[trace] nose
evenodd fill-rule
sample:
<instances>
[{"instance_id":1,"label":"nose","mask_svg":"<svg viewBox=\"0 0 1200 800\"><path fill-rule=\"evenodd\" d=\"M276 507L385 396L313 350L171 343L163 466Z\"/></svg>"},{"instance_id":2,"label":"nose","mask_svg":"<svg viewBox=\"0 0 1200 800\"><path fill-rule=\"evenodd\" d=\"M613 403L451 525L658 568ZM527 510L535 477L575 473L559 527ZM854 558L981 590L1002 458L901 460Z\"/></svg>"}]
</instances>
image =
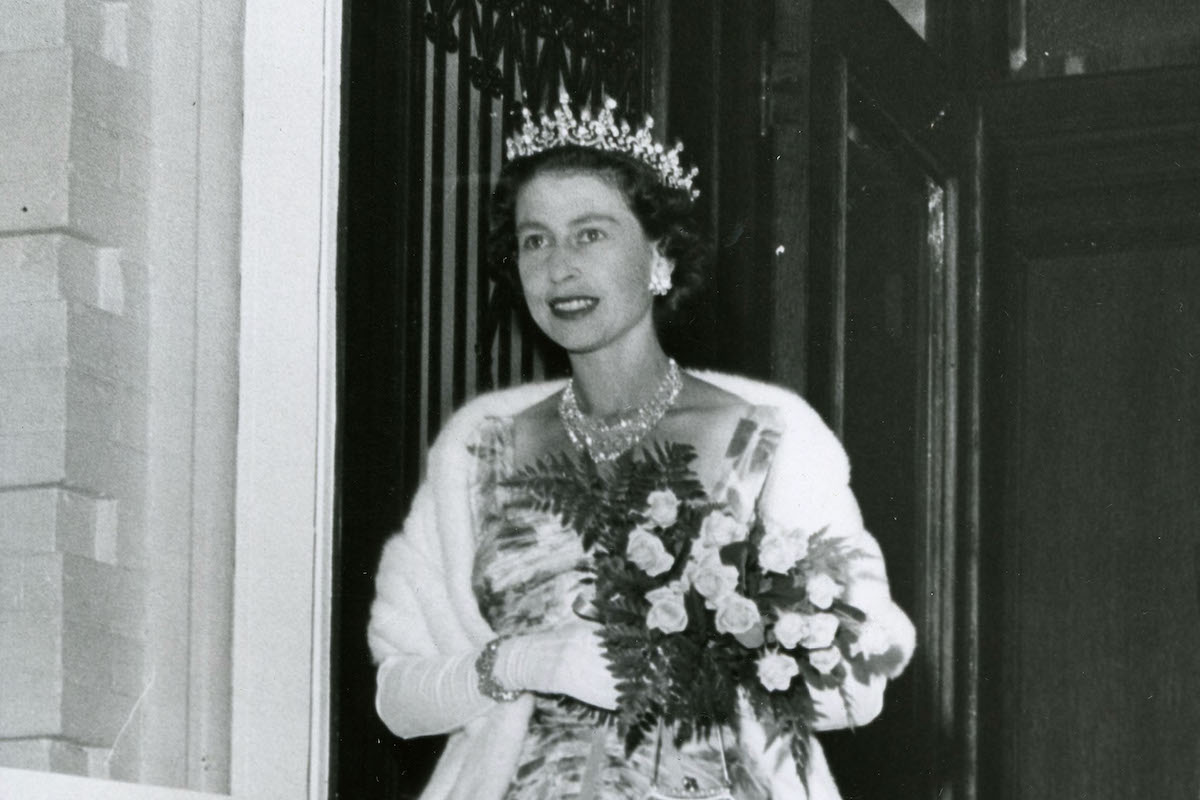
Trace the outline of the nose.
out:
<instances>
[{"instance_id":1,"label":"nose","mask_svg":"<svg viewBox=\"0 0 1200 800\"><path fill-rule=\"evenodd\" d=\"M548 276L552 282L559 283L573 277L577 272L573 255L568 247L559 246L553 248L548 255Z\"/></svg>"}]
</instances>

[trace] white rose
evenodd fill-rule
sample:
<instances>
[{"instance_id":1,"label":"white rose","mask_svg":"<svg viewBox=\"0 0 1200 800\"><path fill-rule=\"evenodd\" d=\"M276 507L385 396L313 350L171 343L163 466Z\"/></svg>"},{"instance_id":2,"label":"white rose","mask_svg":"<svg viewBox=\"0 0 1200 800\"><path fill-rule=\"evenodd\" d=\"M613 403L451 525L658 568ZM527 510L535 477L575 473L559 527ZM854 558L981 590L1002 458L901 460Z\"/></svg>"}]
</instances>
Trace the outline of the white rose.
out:
<instances>
[{"instance_id":1,"label":"white rose","mask_svg":"<svg viewBox=\"0 0 1200 800\"><path fill-rule=\"evenodd\" d=\"M717 558L707 560L696 567L691 576L691 583L702 596L714 603L720 601L736 589L739 578L739 572L736 567L724 564Z\"/></svg>"},{"instance_id":2,"label":"white rose","mask_svg":"<svg viewBox=\"0 0 1200 800\"><path fill-rule=\"evenodd\" d=\"M665 600L673 598L681 602L684 594L687 588L681 580L676 580L666 585L650 591L645 594L646 600L652 604Z\"/></svg>"},{"instance_id":3,"label":"white rose","mask_svg":"<svg viewBox=\"0 0 1200 800\"><path fill-rule=\"evenodd\" d=\"M794 649L801 639L807 633L808 627L804 615L794 612L782 612L778 615L773 631L777 642L786 649Z\"/></svg>"},{"instance_id":4,"label":"white rose","mask_svg":"<svg viewBox=\"0 0 1200 800\"><path fill-rule=\"evenodd\" d=\"M651 576L657 576L671 569L674 563L674 557L668 552L660 539L642 527L638 527L630 533L626 550L626 557L639 568Z\"/></svg>"},{"instance_id":5,"label":"white rose","mask_svg":"<svg viewBox=\"0 0 1200 800\"><path fill-rule=\"evenodd\" d=\"M732 543L742 541L747 537L748 531L731 516L718 510L707 515L701 525L700 534L701 540L710 547L719 548Z\"/></svg>"},{"instance_id":6,"label":"white rose","mask_svg":"<svg viewBox=\"0 0 1200 800\"><path fill-rule=\"evenodd\" d=\"M700 568L713 561L720 561L718 550L706 544L701 538L696 538L692 543L688 558L688 563L685 569L685 573L690 580Z\"/></svg>"},{"instance_id":7,"label":"white rose","mask_svg":"<svg viewBox=\"0 0 1200 800\"><path fill-rule=\"evenodd\" d=\"M794 649L798 644L808 649L823 648L831 645L839 625L837 617L831 614L821 613L811 615L794 612L783 612L779 616L774 628L776 639L785 649Z\"/></svg>"},{"instance_id":8,"label":"white rose","mask_svg":"<svg viewBox=\"0 0 1200 800\"><path fill-rule=\"evenodd\" d=\"M652 629L656 628L668 634L683 631L687 626L688 618L682 595L669 586L647 592L646 597L652 604L646 618L647 627Z\"/></svg>"},{"instance_id":9,"label":"white rose","mask_svg":"<svg viewBox=\"0 0 1200 800\"><path fill-rule=\"evenodd\" d=\"M823 674L829 674L837 665L842 660L840 651L835 647L829 647L810 651L808 655L809 663L819 672Z\"/></svg>"},{"instance_id":10,"label":"white rose","mask_svg":"<svg viewBox=\"0 0 1200 800\"><path fill-rule=\"evenodd\" d=\"M886 653L890 647L890 641L886 629L877 623L867 621L863 623L858 630L856 639L849 645L849 652L852 657L862 656L869 657Z\"/></svg>"},{"instance_id":11,"label":"white rose","mask_svg":"<svg viewBox=\"0 0 1200 800\"><path fill-rule=\"evenodd\" d=\"M806 551L798 548L795 542L778 532L768 532L759 544L758 561L760 566L764 571L781 574L785 574L794 567L803 556Z\"/></svg>"},{"instance_id":12,"label":"white rose","mask_svg":"<svg viewBox=\"0 0 1200 800\"><path fill-rule=\"evenodd\" d=\"M757 672L760 683L769 691L786 691L790 686L792 680L800 671L799 666L793 658L780 653L770 653L761 657L757 662Z\"/></svg>"},{"instance_id":13,"label":"white rose","mask_svg":"<svg viewBox=\"0 0 1200 800\"><path fill-rule=\"evenodd\" d=\"M669 489L652 491L647 498L647 507L646 514L650 521L661 528L667 528L675 524L678 516L679 501L676 495Z\"/></svg>"},{"instance_id":14,"label":"white rose","mask_svg":"<svg viewBox=\"0 0 1200 800\"><path fill-rule=\"evenodd\" d=\"M809 628L805 636L801 639L800 644L807 649L818 649L828 647L833 644L834 639L839 627L839 620L835 615L827 613L819 613L806 616Z\"/></svg>"},{"instance_id":15,"label":"white rose","mask_svg":"<svg viewBox=\"0 0 1200 800\"><path fill-rule=\"evenodd\" d=\"M746 633L762 620L755 603L747 598L736 594L730 594L719 602L716 609L715 625L718 632L737 635Z\"/></svg>"},{"instance_id":16,"label":"white rose","mask_svg":"<svg viewBox=\"0 0 1200 800\"><path fill-rule=\"evenodd\" d=\"M843 592L843 587L827 574L819 573L808 577L805 587L808 600L816 607L822 609L828 609L832 604L833 600L841 596Z\"/></svg>"}]
</instances>

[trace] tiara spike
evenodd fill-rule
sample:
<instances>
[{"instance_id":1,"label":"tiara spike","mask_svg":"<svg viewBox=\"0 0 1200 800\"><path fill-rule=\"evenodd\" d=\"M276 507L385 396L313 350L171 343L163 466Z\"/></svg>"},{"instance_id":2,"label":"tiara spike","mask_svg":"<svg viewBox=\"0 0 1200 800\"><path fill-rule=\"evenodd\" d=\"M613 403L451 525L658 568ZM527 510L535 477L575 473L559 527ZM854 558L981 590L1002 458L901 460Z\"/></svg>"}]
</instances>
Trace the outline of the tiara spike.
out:
<instances>
[{"instance_id":1,"label":"tiara spike","mask_svg":"<svg viewBox=\"0 0 1200 800\"><path fill-rule=\"evenodd\" d=\"M577 118L571 107L568 93L563 89L559 95L559 107L540 114L540 122L535 122L533 112L523 107L524 126L506 140L506 155L509 160L533 155L559 146L573 145L626 154L646 164L656 172L662 184L668 187L687 191L693 199L699 196L699 190L692 186L699 169L684 170L678 160L684 145L678 141L669 150L653 139L651 131L655 122L650 115L645 115L642 127L634 130L628 121L623 119L618 122L613 113L618 105L615 99L606 95L598 112L594 113L589 109L582 110Z\"/></svg>"}]
</instances>

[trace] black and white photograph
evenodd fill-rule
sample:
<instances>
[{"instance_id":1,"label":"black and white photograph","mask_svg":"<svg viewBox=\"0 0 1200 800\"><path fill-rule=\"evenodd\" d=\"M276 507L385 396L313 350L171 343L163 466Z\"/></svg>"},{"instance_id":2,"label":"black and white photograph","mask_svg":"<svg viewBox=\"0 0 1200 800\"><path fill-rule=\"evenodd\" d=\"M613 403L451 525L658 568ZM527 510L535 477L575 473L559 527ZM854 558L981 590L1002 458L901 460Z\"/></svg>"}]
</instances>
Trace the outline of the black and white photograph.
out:
<instances>
[{"instance_id":1,"label":"black and white photograph","mask_svg":"<svg viewBox=\"0 0 1200 800\"><path fill-rule=\"evenodd\" d=\"M1184 0L0 0L0 800L1200 800L1200 3Z\"/></svg>"}]
</instances>

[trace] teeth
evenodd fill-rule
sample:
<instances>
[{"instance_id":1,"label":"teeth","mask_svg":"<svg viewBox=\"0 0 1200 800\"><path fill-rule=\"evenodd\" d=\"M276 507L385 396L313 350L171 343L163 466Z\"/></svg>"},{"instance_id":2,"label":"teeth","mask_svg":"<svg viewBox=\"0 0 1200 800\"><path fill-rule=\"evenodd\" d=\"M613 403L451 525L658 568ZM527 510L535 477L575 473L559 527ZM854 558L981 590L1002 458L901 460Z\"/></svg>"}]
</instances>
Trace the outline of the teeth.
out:
<instances>
[{"instance_id":1,"label":"teeth","mask_svg":"<svg viewBox=\"0 0 1200 800\"><path fill-rule=\"evenodd\" d=\"M582 310L594 304L594 300L586 298L573 298L569 299L552 301L552 305L555 309L565 311L573 311Z\"/></svg>"}]
</instances>

